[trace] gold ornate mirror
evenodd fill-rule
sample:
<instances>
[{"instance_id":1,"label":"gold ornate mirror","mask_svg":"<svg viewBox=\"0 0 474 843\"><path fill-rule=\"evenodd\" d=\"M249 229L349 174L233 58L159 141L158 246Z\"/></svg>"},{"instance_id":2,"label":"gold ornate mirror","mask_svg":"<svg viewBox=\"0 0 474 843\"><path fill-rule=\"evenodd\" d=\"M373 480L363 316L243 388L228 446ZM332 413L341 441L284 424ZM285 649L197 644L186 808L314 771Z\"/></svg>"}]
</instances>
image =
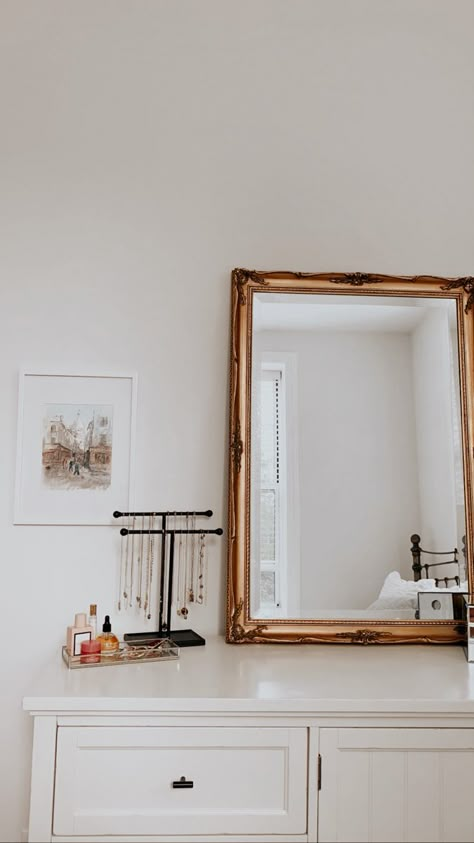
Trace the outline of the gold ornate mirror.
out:
<instances>
[{"instance_id":1,"label":"gold ornate mirror","mask_svg":"<svg viewBox=\"0 0 474 843\"><path fill-rule=\"evenodd\" d=\"M266 272L235 269L232 275L232 329L230 419L229 547L227 641L233 643L449 643L463 640L462 593L473 586L473 513L472 458L474 447L472 414L474 278L404 277L371 274Z\"/></svg>"}]
</instances>

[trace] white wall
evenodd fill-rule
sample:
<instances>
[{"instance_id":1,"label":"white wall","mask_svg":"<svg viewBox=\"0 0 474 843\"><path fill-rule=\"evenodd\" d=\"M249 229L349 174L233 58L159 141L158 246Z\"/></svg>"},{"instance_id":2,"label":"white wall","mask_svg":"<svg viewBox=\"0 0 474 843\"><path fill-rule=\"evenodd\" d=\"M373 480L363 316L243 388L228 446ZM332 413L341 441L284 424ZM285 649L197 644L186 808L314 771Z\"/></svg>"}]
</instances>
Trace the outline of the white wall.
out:
<instances>
[{"instance_id":1,"label":"white wall","mask_svg":"<svg viewBox=\"0 0 474 843\"><path fill-rule=\"evenodd\" d=\"M338 0L226 0L37 0L3 0L0 7L0 249L2 384L0 505L2 537L1 588L2 649L0 834L4 840L17 840L26 820L31 726L19 703L31 679L58 650L71 615L94 599L103 607L111 602L116 568L115 540L108 528L12 527L18 366L25 364L91 369L137 369L140 377L137 462L137 504L145 506L213 506L218 523L225 519L229 302L229 272L233 266L401 273L473 274L472 216L474 209L472 139L474 135L472 30L474 7L470 0L358 0L357 4ZM205 633L224 628L224 543L216 542L210 566L215 575L210 606L196 625ZM77 309L77 298L97 305Z\"/></svg>"},{"instance_id":2,"label":"white wall","mask_svg":"<svg viewBox=\"0 0 474 843\"><path fill-rule=\"evenodd\" d=\"M304 616L314 616L319 609L364 609L377 598L386 575L394 569L408 578L411 568L410 537L419 521L419 500L412 364L412 337L407 332L311 331L264 331L258 335L258 348L279 352L293 352L296 357L298 407L295 416L299 456L299 478L301 565L301 610ZM289 570L295 569L289 544Z\"/></svg>"},{"instance_id":3,"label":"white wall","mask_svg":"<svg viewBox=\"0 0 474 843\"><path fill-rule=\"evenodd\" d=\"M451 343L448 314L444 309L433 308L427 311L422 320L413 333L413 353L414 399L416 419L420 496L420 523L415 531L421 535L421 546L432 551L445 551L461 545L460 540L465 530L458 537L457 530L455 474L455 448L452 401L453 395L451 357ZM453 569L444 569L437 574L453 574ZM431 561L424 557L425 562Z\"/></svg>"}]
</instances>

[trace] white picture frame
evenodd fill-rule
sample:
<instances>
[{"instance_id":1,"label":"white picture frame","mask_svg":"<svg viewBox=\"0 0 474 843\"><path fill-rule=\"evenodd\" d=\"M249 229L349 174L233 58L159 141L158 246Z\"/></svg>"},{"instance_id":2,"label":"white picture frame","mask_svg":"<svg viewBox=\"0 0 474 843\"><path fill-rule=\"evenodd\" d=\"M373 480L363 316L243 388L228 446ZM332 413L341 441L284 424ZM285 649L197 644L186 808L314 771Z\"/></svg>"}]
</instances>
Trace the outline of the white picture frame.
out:
<instances>
[{"instance_id":1,"label":"white picture frame","mask_svg":"<svg viewBox=\"0 0 474 843\"><path fill-rule=\"evenodd\" d=\"M114 523L113 510L131 511L133 495L137 396L138 379L136 373L85 373L22 368L19 375L18 414L14 516L14 524L49 525L110 525Z\"/></svg>"}]
</instances>

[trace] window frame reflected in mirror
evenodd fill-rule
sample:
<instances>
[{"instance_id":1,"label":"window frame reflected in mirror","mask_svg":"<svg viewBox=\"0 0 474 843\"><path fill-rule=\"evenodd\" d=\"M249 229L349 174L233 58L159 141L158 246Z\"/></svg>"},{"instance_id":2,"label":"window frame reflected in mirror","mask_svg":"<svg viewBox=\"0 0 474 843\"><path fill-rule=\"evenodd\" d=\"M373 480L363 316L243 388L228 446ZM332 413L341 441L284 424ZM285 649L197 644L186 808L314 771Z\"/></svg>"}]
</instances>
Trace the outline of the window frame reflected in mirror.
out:
<instances>
[{"instance_id":1,"label":"window frame reflected in mirror","mask_svg":"<svg viewBox=\"0 0 474 843\"><path fill-rule=\"evenodd\" d=\"M464 628L461 620L365 619L334 617L289 617L283 603L289 588L278 588L278 563L271 568L275 575L274 616L269 618L270 611L262 613L255 610L256 574L250 563L255 530L251 530L252 518L250 504L252 483L251 443L254 436L254 455L257 451L252 413L256 384L252 382L253 306L256 294L259 300L288 294L311 296L351 297L361 296L445 299L455 302L457 318L462 440L466 523L466 567L470 589L473 582L472 559L472 515L473 511L472 474L472 393L470 386L473 381L473 326L474 278L409 277L354 273L313 273L265 272L236 269L232 274L231 418L229 510L227 640L231 643L269 643L279 641L291 643L453 643L463 640ZM285 372L284 354L274 351L265 358L265 366ZM292 483L290 471L285 473L286 499L293 500L297 485ZM279 434L290 423L280 402ZM289 581L282 555L280 570L281 582ZM298 539L297 530L290 529L289 549ZM279 389L290 389L282 373ZM292 402L289 398L284 404L291 417Z\"/></svg>"}]
</instances>

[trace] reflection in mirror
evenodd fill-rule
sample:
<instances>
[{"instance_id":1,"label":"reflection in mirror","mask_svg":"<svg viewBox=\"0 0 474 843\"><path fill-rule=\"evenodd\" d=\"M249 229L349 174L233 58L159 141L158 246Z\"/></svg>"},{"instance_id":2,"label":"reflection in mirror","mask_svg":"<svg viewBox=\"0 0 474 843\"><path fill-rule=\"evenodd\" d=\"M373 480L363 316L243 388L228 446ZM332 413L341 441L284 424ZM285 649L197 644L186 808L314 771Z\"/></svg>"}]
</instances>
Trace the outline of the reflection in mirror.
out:
<instances>
[{"instance_id":1,"label":"reflection in mirror","mask_svg":"<svg viewBox=\"0 0 474 843\"><path fill-rule=\"evenodd\" d=\"M456 303L452 299L403 297L396 295L341 295L256 292L253 297L252 322L250 612L252 618L366 618L415 619L418 591L437 587L461 589L466 578L462 549L465 524ZM420 536L418 557L411 552L413 534Z\"/></svg>"}]
</instances>

